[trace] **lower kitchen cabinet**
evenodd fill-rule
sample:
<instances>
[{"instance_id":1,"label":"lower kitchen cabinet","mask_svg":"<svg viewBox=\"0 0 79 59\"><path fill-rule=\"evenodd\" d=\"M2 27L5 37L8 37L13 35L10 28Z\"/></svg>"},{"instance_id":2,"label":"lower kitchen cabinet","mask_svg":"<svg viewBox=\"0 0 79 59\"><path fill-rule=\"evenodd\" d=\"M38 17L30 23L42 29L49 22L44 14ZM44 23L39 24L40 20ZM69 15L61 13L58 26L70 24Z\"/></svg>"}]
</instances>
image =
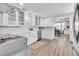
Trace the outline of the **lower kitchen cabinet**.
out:
<instances>
[{"instance_id":1,"label":"lower kitchen cabinet","mask_svg":"<svg viewBox=\"0 0 79 59\"><path fill-rule=\"evenodd\" d=\"M37 41L38 37L37 39L37 31L30 31L29 33L29 37L27 41L28 41L27 44L28 45L29 45Z\"/></svg>"},{"instance_id":2,"label":"lower kitchen cabinet","mask_svg":"<svg viewBox=\"0 0 79 59\"><path fill-rule=\"evenodd\" d=\"M54 36L54 28L46 28L42 30L42 38L44 38L48 39L53 40Z\"/></svg>"}]
</instances>

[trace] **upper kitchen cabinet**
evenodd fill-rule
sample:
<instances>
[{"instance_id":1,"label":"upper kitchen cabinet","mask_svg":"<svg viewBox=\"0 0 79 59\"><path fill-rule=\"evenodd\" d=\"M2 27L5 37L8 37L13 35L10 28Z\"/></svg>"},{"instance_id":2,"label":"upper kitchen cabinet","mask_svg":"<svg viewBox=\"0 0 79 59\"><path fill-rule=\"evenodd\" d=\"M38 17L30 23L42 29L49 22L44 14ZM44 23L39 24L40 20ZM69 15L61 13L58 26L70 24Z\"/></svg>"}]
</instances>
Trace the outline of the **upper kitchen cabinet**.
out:
<instances>
[{"instance_id":1,"label":"upper kitchen cabinet","mask_svg":"<svg viewBox=\"0 0 79 59\"><path fill-rule=\"evenodd\" d=\"M0 11L0 25L3 25L3 12Z\"/></svg>"},{"instance_id":2,"label":"upper kitchen cabinet","mask_svg":"<svg viewBox=\"0 0 79 59\"><path fill-rule=\"evenodd\" d=\"M49 28L53 26L53 20L50 18L43 17L36 15L34 19L35 21L30 20L33 22L34 22L34 27L40 27L40 28L44 27L48 27Z\"/></svg>"},{"instance_id":3,"label":"upper kitchen cabinet","mask_svg":"<svg viewBox=\"0 0 79 59\"><path fill-rule=\"evenodd\" d=\"M40 26L45 27L52 27L53 25L53 20L49 18L41 17L40 22Z\"/></svg>"},{"instance_id":4,"label":"upper kitchen cabinet","mask_svg":"<svg viewBox=\"0 0 79 59\"><path fill-rule=\"evenodd\" d=\"M24 16L25 18L25 12L21 10L19 11L18 12L18 18L19 16L18 21L19 26L20 25L24 25L24 20L25 22L24 18L25 20Z\"/></svg>"},{"instance_id":5,"label":"upper kitchen cabinet","mask_svg":"<svg viewBox=\"0 0 79 59\"><path fill-rule=\"evenodd\" d=\"M7 17L8 17L7 21L7 25L11 26L14 25L16 26L16 20L17 22L16 16L17 18L16 14L16 10L15 12L14 8L10 9L12 10L7 11Z\"/></svg>"},{"instance_id":6,"label":"upper kitchen cabinet","mask_svg":"<svg viewBox=\"0 0 79 59\"><path fill-rule=\"evenodd\" d=\"M0 11L0 26L23 26L24 25L25 15L25 11L23 9L16 6L12 4L5 3L1 3L3 4L0 4L0 8L1 6ZM2 6L4 7L1 7Z\"/></svg>"},{"instance_id":7,"label":"upper kitchen cabinet","mask_svg":"<svg viewBox=\"0 0 79 59\"><path fill-rule=\"evenodd\" d=\"M40 26L40 16L36 16L36 26Z\"/></svg>"},{"instance_id":8,"label":"upper kitchen cabinet","mask_svg":"<svg viewBox=\"0 0 79 59\"><path fill-rule=\"evenodd\" d=\"M29 15L29 25L34 26L36 26L38 24L37 21L37 15L33 14L34 13L29 13L28 17Z\"/></svg>"}]
</instances>

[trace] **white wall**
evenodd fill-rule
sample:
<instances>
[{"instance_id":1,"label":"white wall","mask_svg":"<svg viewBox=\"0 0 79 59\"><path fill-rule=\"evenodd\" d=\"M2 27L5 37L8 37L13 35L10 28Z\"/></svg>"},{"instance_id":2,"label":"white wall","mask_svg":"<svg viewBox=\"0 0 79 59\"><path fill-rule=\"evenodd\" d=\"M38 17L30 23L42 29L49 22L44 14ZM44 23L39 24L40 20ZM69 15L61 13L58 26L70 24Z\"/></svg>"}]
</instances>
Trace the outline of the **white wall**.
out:
<instances>
[{"instance_id":1,"label":"white wall","mask_svg":"<svg viewBox=\"0 0 79 59\"><path fill-rule=\"evenodd\" d=\"M66 18L70 18L71 20L71 16L73 12L69 12L71 13L67 13L55 16L54 18L53 16L54 20L52 21L57 22L61 22L68 21L70 20Z\"/></svg>"}]
</instances>

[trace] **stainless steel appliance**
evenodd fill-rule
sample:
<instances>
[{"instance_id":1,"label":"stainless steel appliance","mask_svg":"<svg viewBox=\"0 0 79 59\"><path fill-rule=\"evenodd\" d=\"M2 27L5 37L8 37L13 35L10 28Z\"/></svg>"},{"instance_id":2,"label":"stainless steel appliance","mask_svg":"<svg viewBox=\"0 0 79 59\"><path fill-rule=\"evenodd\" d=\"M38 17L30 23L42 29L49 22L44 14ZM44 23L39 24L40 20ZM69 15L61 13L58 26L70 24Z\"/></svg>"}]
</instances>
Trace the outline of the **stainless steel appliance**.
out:
<instances>
[{"instance_id":1,"label":"stainless steel appliance","mask_svg":"<svg viewBox=\"0 0 79 59\"><path fill-rule=\"evenodd\" d=\"M36 41L40 41L42 38L42 33L41 28L40 26L38 32L37 30L37 34L38 40Z\"/></svg>"},{"instance_id":2,"label":"stainless steel appliance","mask_svg":"<svg viewBox=\"0 0 79 59\"><path fill-rule=\"evenodd\" d=\"M37 41L40 41L42 36L42 33L40 29L37 33L38 39Z\"/></svg>"},{"instance_id":3,"label":"stainless steel appliance","mask_svg":"<svg viewBox=\"0 0 79 59\"><path fill-rule=\"evenodd\" d=\"M73 42L73 47L72 48L73 54L79 56L79 4L77 3L78 4L74 4L75 8L74 16L72 24L74 26L72 27L73 33L73 37L75 42Z\"/></svg>"},{"instance_id":4,"label":"stainless steel appliance","mask_svg":"<svg viewBox=\"0 0 79 59\"><path fill-rule=\"evenodd\" d=\"M74 17L73 24L73 28L74 36L77 42L79 41L79 4L76 4L75 12Z\"/></svg>"}]
</instances>

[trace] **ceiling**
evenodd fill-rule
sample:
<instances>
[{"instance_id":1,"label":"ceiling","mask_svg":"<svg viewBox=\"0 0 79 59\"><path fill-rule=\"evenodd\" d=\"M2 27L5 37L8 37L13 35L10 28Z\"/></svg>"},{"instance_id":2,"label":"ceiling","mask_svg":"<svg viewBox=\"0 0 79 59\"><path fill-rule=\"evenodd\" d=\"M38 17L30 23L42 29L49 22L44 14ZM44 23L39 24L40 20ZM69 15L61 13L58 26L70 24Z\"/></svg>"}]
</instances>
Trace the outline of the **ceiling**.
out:
<instances>
[{"instance_id":1,"label":"ceiling","mask_svg":"<svg viewBox=\"0 0 79 59\"><path fill-rule=\"evenodd\" d=\"M39 15L43 15L49 17L54 17L54 16L63 14L72 12L73 10L73 3L24 3L23 7L26 8L26 9L39 14Z\"/></svg>"}]
</instances>

